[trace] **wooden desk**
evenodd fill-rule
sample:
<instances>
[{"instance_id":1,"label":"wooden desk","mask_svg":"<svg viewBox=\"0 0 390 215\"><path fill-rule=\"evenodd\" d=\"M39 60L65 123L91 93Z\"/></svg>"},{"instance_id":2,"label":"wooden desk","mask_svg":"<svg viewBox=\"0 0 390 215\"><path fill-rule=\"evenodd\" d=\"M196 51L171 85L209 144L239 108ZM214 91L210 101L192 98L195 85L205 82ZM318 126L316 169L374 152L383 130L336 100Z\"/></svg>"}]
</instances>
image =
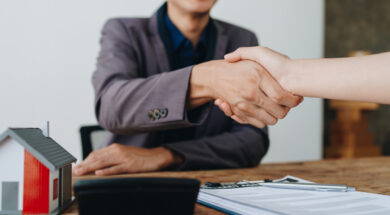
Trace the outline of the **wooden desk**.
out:
<instances>
[{"instance_id":1,"label":"wooden desk","mask_svg":"<svg viewBox=\"0 0 390 215\"><path fill-rule=\"evenodd\" d=\"M362 191L388 195L390 195L390 156L388 157L362 158L356 159L330 160L326 160L311 162L285 163L275 164L265 164L254 168L226 170L198 171L176 172L160 172L136 174L113 176L111 177L138 177L142 176L153 177L180 177L197 178L203 183L210 181L218 181L227 182L243 180L257 180L266 178L275 179L290 175L313 181L319 183L344 184L356 187L358 191ZM197 204L195 210L195 214L200 215L211 215L224 214L214 210ZM77 215L77 203L76 203L63 214L70 215ZM102 177L92 176L84 176L82 177L73 177L73 182L85 179L97 179Z\"/></svg>"}]
</instances>

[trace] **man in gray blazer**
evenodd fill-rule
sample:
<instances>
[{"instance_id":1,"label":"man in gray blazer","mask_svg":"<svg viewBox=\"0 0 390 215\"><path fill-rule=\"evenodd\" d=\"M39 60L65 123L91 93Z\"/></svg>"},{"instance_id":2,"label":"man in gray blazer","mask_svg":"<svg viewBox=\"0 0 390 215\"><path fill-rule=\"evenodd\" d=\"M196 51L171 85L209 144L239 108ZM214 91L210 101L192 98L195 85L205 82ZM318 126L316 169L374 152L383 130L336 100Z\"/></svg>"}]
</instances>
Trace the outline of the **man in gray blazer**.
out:
<instances>
[{"instance_id":1,"label":"man in gray blazer","mask_svg":"<svg viewBox=\"0 0 390 215\"><path fill-rule=\"evenodd\" d=\"M92 172L98 175L155 171L165 169L187 170L248 167L257 165L268 150L269 142L266 125L275 123L286 115L290 108L297 105L301 99L283 90L277 82L259 65L251 61L242 61L235 63L229 63L223 60L224 55L242 46L258 46L257 38L251 31L211 18L209 13L216 0L169 0L150 18L121 18L108 20L102 31L101 48L96 71L93 75L93 85L95 89L95 112L100 125L112 133L109 146L91 153L84 162L75 167L74 173L80 175ZM228 117L211 102L219 97L229 103L235 115L239 116L244 124L240 124Z\"/></svg>"}]
</instances>

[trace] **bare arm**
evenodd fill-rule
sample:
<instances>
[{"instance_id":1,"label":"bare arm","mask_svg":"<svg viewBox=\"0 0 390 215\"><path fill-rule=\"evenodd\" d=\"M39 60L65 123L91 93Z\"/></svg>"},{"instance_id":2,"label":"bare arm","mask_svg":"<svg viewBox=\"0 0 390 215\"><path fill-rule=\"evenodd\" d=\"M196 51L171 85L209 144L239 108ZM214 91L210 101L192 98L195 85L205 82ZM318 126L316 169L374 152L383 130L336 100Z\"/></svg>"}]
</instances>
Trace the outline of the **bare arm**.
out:
<instances>
[{"instance_id":1,"label":"bare arm","mask_svg":"<svg viewBox=\"0 0 390 215\"><path fill-rule=\"evenodd\" d=\"M280 83L282 87L296 95L311 97L317 97L335 99L362 101L390 104L390 86L389 82L390 78L390 52L368 56L343 58L325 59L312 59L292 60L285 56L267 48L263 47L252 47L250 48L241 48L231 54L227 55L226 59L232 62L243 59L253 60L263 65Z\"/></svg>"},{"instance_id":2,"label":"bare arm","mask_svg":"<svg viewBox=\"0 0 390 215\"><path fill-rule=\"evenodd\" d=\"M334 99L355 100L390 104L390 52L370 56L345 58L327 59L290 60L284 83L286 88L295 94L312 97L321 97Z\"/></svg>"}]
</instances>

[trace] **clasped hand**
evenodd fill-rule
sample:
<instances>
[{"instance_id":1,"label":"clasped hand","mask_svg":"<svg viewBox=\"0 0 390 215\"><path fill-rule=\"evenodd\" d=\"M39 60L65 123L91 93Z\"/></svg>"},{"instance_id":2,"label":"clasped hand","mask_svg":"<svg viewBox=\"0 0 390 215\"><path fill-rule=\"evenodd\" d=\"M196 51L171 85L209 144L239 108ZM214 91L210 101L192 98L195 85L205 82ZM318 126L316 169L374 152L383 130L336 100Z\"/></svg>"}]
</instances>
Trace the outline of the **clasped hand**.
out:
<instances>
[{"instance_id":1,"label":"clasped hand","mask_svg":"<svg viewBox=\"0 0 390 215\"><path fill-rule=\"evenodd\" d=\"M219 68L209 75L218 76L210 79L216 80L213 87L214 93L215 103L225 114L241 124L249 124L261 128L267 125L273 125L277 123L278 119L283 119L287 114L291 108L296 106L302 102L303 97L294 95L287 90L282 86L284 74L286 73L289 58L264 47L252 47L248 48L239 48L236 51L225 56L225 64L217 61L216 63L224 65L224 69ZM222 74L217 71L222 71Z\"/></svg>"}]
</instances>

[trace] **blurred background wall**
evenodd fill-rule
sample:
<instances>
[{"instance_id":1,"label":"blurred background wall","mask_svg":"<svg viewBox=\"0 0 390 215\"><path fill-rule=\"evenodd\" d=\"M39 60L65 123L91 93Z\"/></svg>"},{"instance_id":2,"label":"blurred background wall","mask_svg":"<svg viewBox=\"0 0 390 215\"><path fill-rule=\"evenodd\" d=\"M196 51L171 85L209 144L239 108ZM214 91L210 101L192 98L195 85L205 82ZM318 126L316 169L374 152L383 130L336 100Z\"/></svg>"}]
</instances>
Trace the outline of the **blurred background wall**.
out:
<instances>
[{"instance_id":1,"label":"blurred background wall","mask_svg":"<svg viewBox=\"0 0 390 215\"><path fill-rule=\"evenodd\" d=\"M0 3L0 132L9 127L40 127L46 119L51 122L51 136L74 155L81 159L80 139L78 130L81 125L96 124L93 109L93 91L90 80L94 70L99 47L100 30L105 21L110 17L127 16L149 16L164 2L160 0L85 0L81 1L71 0L64 1L42 0L7 0ZM220 0L212 11L214 17L246 27L256 33L262 45L268 46L293 58L313 58L322 57L324 32L324 0L248 0L244 1L228 0ZM290 115L275 126L270 127L271 147L264 161L274 162L321 159L322 155L323 108L322 100L306 98L302 105L291 111Z\"/></svg>"},{"instance_id":2,"label":"blurred background wall","mask_svg":"<svg viewBox=\"0 0 390 215\"><path fill-rule=\"evenodd\" d=\"M351 52L362 51L370 52L372 54L389 51L390 49L390 1L386 0L326 0L325 53L326 57L347 57ZM357 127L365 123L367 127L361 136L362 131L350 131L352 135L355 135L356 139L364 139L365 142L371 142L372 147L377 147L379 150L379 154L390 155L390 105L381 105L371 110L362 110L362 120L356 123ZM336 140L332 139L332 122L336 117L337 111L329 106L332 101L326 100L324 107L325 109L325 145L329 146L332 141L341 147L348 142L343 137ZM371 156L378 155L378 153L368 153L369 149L362 147L367 153L362 156ZM367 141L367 136L373 136L372 140ZM360 145L355 140L350 143Z\"/></svg>"}]
</instances>

